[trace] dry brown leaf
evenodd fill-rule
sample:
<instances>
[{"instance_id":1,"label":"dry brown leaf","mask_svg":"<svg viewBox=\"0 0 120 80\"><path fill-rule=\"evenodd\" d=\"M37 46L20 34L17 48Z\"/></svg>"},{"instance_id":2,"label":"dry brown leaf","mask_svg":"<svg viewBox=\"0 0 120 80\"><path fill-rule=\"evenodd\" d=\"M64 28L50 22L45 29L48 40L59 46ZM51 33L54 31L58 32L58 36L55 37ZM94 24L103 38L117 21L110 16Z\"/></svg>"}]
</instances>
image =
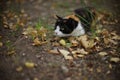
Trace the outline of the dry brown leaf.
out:
<instances>
[{"instance_id":1,"label":"dry brown leaf","mask_svg":"<svg viewBox=\"0 0 120 80\"><path fill-rule=\"evenodd\" d=\"M96 45L96 41L95 43L93 39L92 39L88 41L89 43L88 44L88 48L91 48L95 46Z\"/></svg>"},{"instance_id":2,"label":"dry brown leaf","mask_svg":"<svg viewBox=\"0 0 120 80\"><path fill-rule=\"evenodd\" d=\"M116 57L114 57L110 58L111 63L112 62L115 62L116 63L120 61L120 58Z\"/></svg>"},{"instance_id":3,"label":"dry brown leaf","mask_svg":"<svg viewBox=\"0 0 120 80\"><path fill-rule=\"evenodd\" d=\"M25 66L28 68L34 68L35 66L36 65L32 62L25 62Z\"/></svg>"},{"instance_id":4,"label":"dry brown leaf","mask_svg":"<svg viewBox=\"0 0 120 80\"><path fill-rule=\"evenodd\" d=\"M47 51L51 54L59 54L58 50L56 49L52 50Z\"/></svg>"},{"instance_id":5,"label":"dry brown leaf","mask_svg":"<svg viewBox=\"0 0 120 80\"><path fill-rule=\"evenodd\" d=\"M44 41L46 37L47 29L46 29L43 27L41 27L41 28L37 30L38 37L39 36L40 36L42 41Z\"/></svg>"},{"instance_id":6,"label":"dry brown leaf","mask_svg":"<svg viewBox=\"0 0 120 80\"><path fill-rule=\"evenodd\" d=\"M86 55L84 55L80 54L78 55L76 56L82 58Z\"/></svg>"},{"instance_id":7,"label":"dry brown leaf","mask_svg":"<svg viewBox=\"0 0 120 80\"><path fill-rule=\"evenodd\" d=\"M104 40L103 38L104 42L106 45L109 44L110 41L109 38L104 38Z\"/></svg>"},{"instance_id":8,"label":"dry brown leaf","mask_svg":"<svg viewBox=\"0 0 120 80\"><path fill-rule=\"evenodd\" d=\"M2 41L1 43L0 41L0 47L4 46L3 45Z\"/></svg>"},{"instance_id":9,"label":"dry brown leaf","mask_svg":"<svg viewBox=\"0 0 120 80\"><path fill-rule=\"evenodd\" d=\"M74 40L71 41L73 47L74 46L75 47L79 45L78 41Z\"/></svg>"},{"instance_id":10,"label":"dry brown leaf","mask_svg":"<svg viewBox=\"0 0 120 80\"><path fill-rule=\"evenodd\" d=\"M112 35L112 39L116 40L120 40L120 36L115 33L117 32L112 32L111 35Z\"/></svg>"},{"instance_id":11,"label":"dry brown leaf","mask_svg":"<svg viewBox=\"0 0 120 80\"><path fill-rule=\"evenodd\" d=\"M109 68L112 69L112 65L110 64L109 63Z\"/></svg>"},{"instance_id":12,"label":"dry brown leaf","mask_svg":"<svg viewBox=\"0 0 120 80\"><path fill-rule=\"evenodd\" d=\"M74 57L70 56L70 52L66 50L62 49L58 49L60 53L64 56L65 59L72 60L73 58Z\"/></svg>"},{"instance_id":13,"label":"dry brown leaf","mask_svg":"<svg viewBox=\"0 0 120 80\"><path fill-rule=\"evenodd\" d=\"M108 55L108 53L104 52L99 52L98 54L103 57L104 56Z\"/></svg>"},{"instance_id":14,"label":"dry brown leaf","mask_svg":"<svg viewBox=\"0 0 120 80\"><path fill-rule=\"evenodd\" d=\"M61 45L57 42L53 42L52 45L53 46L59 46Z\"/></svg>"},{"instance_id":15,"label":"dry brown leaf","mask_svg":"<svg viewBox=\"0 0 120 80\"><path fill-rule=\"evenodd\" d=\"M109 35L109 33L107 29L103 29L102 34L102 35L107 36Z\"/></svg>"},{"instance_id":16,"label":"dry brown leaf","mask_svg":"<svg viewBox=\"0 0 120 80\"><path fill-rule=\"evenodd\" d=\"M115 45L119 44L118 43L117 41L110 39L109 38L109 42Z\"/></svg>"},{"instance_id":17,"label":"dry brown leaf","mask_svg":"<svg viewBox=\"0 0 120 80\"><path fill-rule=\"evenodd\" d=\"M37 30L33 29L35 28L29 27L26 29L25 30L22 34L26 35L30 36L29 35L33 37L35 37L39 34L37 34Z\"/></svg>"},{"instance_id":18,"label":"dry brown leaf","mask_svg":"<svg viewBox=\"0 0 120 80\"><path fill-rule=\"evenodd\" d=\"M39 38L35 38L33 42L35 42L32 44L36 46L41 44L41 41L40 43Z\"/></svg>"},{"instance_id":19,"label":"dry brown leaf","mask_svg":"<svg viewBox=\"0 0 120 80\"><path fill-rule=\"evenodd\" d=\"M24 67L20 66L16 68L16 71L20 72L21 70L22 72L23 68Z\"/></svg>"},{"instance_id":20,"label":"dry brown leaf","mask_svg":"<svg viewBox=\"0 0 120 80\"><path fill-rule=\"evenodd\" d=\"M86 48L91 48L95 45L94 40L88 40L88 36L87 35L83 35L82 37L81 35L79 39L78 37L78 39L83 47Z\"/></svg>"},{"instance_id":21,"label":"dry brown leaf","mask_svg":"<svg viewBox=\"0 0 120 80\"><path fill-rule=\"evenodd\" d=\"M8 55L12 55L16 53L15 50L12 50L8 52Z\"/></svg>"},{"instance_id":22,"label":"dry brown leaf","mask_svg":"<svg viewBox=\"0 0 120 80\"><path fill-rule=\"evenodd\" d=\"M83 57L89 53L90 52L88 52L83 49L78 49L73 51L72 52L72 53L74 57L75 58L79 57Z\"/></svg>"},{"instance_id":23,"label":"dry brown leaf","mask_svg":"<svg viewBox=\"0 0 120 80\"><path fill-rule=\"evenodd\" d=\"M96 69L99 74L101 72L101 68L98 68Z\"/></svg>"},{"instance_id":24,"label":"dry brown leaf","mask_svg":"<svg viewBox=\"0 0 120 80\"><path fill-rule=\"evenodd\" d=\"M35 76L33 80L40 80L36 77Z\"/></svg>"},{"instance_id":25,"label":"dry brown leaf","mask_svg":"<svg viewBox=\"0 0 120 80\"><path fill-rule=\"evenodd\" d=\"M87 35L83 35L82 37L81 35L79 39L78 39L81 43L84 48L88 48L89 46L89 42L86 40L88 39Z\"/></svg>"},{"instance_id":26,"label":"dry brown leaf","mask_svg":"<svg viewBox=\"0 0 120 80\"><path fill-rule=\"evenodd\" d=\"M89 53L83 49L77 49L76 51L72 51L72 54L80 54L87 55Z\"/></svg>"}]
</instances>

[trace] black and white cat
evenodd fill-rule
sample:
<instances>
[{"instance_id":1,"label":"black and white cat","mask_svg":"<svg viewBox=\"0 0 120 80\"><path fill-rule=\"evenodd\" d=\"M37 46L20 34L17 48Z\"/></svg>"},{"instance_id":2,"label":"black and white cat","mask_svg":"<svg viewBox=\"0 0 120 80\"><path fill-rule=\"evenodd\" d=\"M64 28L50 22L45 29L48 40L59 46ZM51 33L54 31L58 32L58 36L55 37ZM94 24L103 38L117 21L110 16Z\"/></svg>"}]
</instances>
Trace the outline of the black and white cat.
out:
<instances>
[{"instance_id":1,"label":"black and white cat","mask_svg":"<svg viewBox=\"0 0 120 80\"><path fill-rule=\"evenodd\" d=\"M87 8L83 8L77 9L73 12L76 14L70 15L68 16L63 18L56 15L57 19L56 24L55 22L55 27L54 34L57 36L61 37L74 36L79 36L84 34L89 31L90 31L90 27L95 17L95 13L94 9L90 7L85 7Z\"/></svg>"}]
</instances>

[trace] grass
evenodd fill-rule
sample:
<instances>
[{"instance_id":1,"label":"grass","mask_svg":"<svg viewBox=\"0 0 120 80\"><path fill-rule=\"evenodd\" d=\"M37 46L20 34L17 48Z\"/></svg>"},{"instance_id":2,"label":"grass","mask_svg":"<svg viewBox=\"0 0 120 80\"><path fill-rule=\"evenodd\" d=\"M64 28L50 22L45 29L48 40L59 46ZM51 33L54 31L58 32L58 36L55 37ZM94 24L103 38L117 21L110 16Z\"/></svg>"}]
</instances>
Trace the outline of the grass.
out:
<instances>
[{"instance_id":1,"label":"grass","mask_svg":"<svg viewBox=\"0 0 120 80\"><path fill-rule=\"evenodd\" d=\"M43 20L39 18L35 25L35 27L38 31L41 27L47 28L46 29L51 31L52 30L55 28L53 26L48 24L48 22Z\"/></svg>"},{"instance_id":2,"label":"grass","mask_svg":"<svg viewBox=\"0 0 120 80\"><path fill-rule=\"evenodd\" d=\"M35 27L38 31L42 26L42 23L40 17L37 23L36 21Z\"/></svg>"},{"instance_id":3,"label":"grass","mask_svg":"<svg viewBox=\"0 0 120 80\"><path fill-rule=\"evenodd\" d=\"M5 44L8 50L11 49L12 44L9 39L8 42L7 40Z\"/></svg>"}]
</instances>

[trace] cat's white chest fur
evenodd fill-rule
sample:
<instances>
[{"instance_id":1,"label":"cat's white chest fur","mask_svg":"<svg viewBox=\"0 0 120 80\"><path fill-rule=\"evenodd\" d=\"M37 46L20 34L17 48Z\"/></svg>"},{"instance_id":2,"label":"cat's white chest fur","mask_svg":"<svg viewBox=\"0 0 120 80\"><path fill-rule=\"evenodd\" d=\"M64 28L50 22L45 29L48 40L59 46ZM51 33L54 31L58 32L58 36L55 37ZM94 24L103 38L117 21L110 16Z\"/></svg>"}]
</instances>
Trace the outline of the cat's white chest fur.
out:
<instances>
[{"instance_id":1,"label":"cat's white chest fur","mask_svg":"<svg viewBox=\"0 0 120 80\"><path fill-rule=\"evenodd\" d=\"M76 28L72 31L73 32L69 34L65 34L60 31L60 27L58 25L57 27L55 31L54 31L56 36L62 37L73 36L79 36L85 34L85 31L81 23L82 22L78 22L78 24Z\"/></svg>"},{"instance_id":2,"label":"cat's white chest fur","mask_svg":"<svg viewBox=\"0 0 120 80\"><path fill-rule=\"evenodd\" d=\"M85 31L80 21L77 26L73 31L71 34L71 36L79 36L85 34Z\"/></svg>"}]
</instances>

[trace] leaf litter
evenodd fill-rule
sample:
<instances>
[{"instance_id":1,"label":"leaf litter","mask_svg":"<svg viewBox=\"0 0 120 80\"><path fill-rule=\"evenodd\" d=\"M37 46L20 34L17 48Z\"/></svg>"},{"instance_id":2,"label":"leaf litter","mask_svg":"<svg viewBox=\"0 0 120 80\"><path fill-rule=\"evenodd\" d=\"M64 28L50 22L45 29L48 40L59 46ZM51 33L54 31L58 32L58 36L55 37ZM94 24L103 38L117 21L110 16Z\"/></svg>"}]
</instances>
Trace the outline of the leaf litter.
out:
<instances>
[{"instance_id":1,"label":"leaf litter","mask_svg":"<svg viewBox=\"0 0 120 80\"><path fill-rule=\"evenodd\" d=\"M117 59L112 58L112 56L110 52L112 51L113 53L119 57L119 54L115 54L119 52L113 51L119 47L115 46L118 45L118 44L120 40L120 36L114 31L111 32L106 29L100 29L102 30L97 31L99 30L96 30L97 35L93 37L90 37L93 35L88 35L86 34L79 37L75 37L61 38L56 38L56 36L54 40L56 40L50 43L52 44L56 44L58 45L52 47L58 47L58 48L58 49L59 50L52 50L49 52L54 54L55 53L59 54L58 53L58 52L62 54L63 55L65 59L83 58L91 53L95 52L95 54L99 54L102 57L110 56L111 59L109 60L115 62L119 62L119 61L118 57ZM110 51L106 51L105 48L110 48ZM59 49L59 48L63 48L61 49Z\"/></svg>"},{"instance_id":2,"label":"leaf litter","mask_svg":"<svg viewBox=\"0 0 120 80\"><path fill-rule=\"evenodd\" d=\"M46 39L47 29L43 27L41 27L38 29L39 28L34 28L30 26L27 28L26 28L22 34L26 36L26 38L31 37L33 40L33 44L32 45L36 46L40 45L45 44L47 43Z\"/></svg>"}]
</instances>

